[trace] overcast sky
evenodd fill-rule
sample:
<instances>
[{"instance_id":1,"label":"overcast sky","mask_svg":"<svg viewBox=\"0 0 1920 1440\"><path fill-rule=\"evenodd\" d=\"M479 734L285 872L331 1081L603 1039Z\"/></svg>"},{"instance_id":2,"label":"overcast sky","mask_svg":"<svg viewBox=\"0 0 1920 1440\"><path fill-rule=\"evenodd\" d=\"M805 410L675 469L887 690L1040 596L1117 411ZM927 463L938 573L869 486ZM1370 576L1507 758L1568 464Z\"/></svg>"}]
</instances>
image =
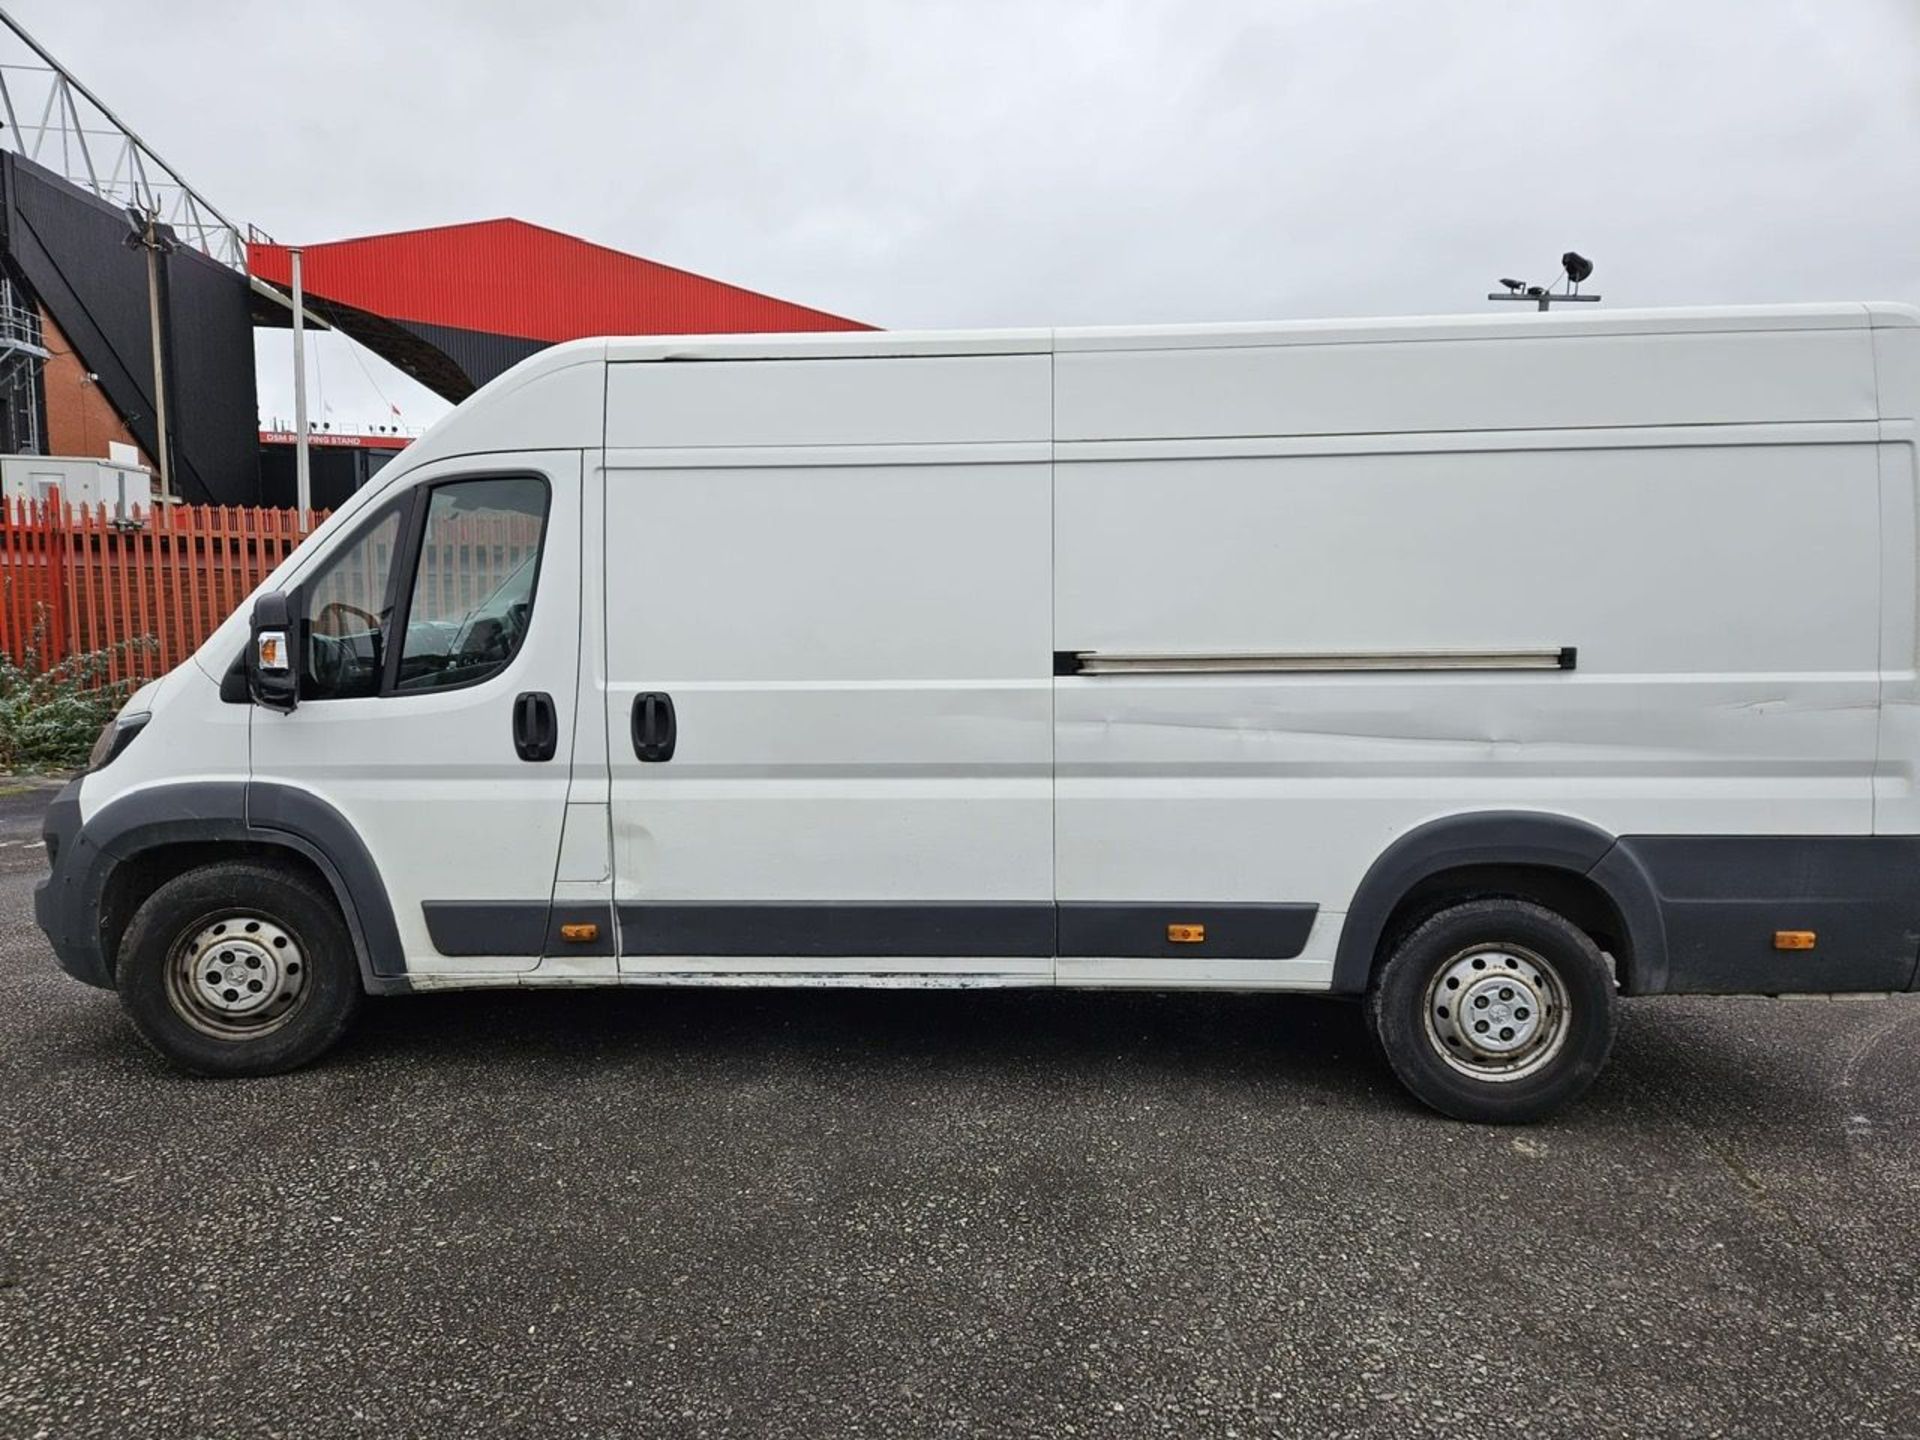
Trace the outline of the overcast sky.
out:
<instances>
[{"instance_id":1,"label":"overcast sky","mask_svg":"<svg viewBox=\"0 0 1920 1440\"><path fill-rule=\"evenodd\" d=\"M1497 275L1549 279L1569 246L1596 259L1592 283L1612 305L1920 297L1920 0L1393 0L712 0L645 3L341 0L305 5L176 0L12 0L12 13L223 211L291 243L508 215L890 328L1221 320L1474 310ZM319 364L335 427L384 416L383 392L420 424L445 407L396 372L331 336ZM290 345L262 341L262 413L291 413Z\"/></svg>"}]
</instances>

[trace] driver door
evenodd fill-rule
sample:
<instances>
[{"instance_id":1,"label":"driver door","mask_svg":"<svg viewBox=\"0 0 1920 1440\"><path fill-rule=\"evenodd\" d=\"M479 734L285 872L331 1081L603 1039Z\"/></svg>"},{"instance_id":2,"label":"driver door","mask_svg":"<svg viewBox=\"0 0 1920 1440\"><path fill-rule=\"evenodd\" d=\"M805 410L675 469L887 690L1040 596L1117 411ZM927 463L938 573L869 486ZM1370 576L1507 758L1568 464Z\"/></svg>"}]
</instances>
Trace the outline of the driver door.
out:
<instances>
[{"instance_id":1,"label":"driver door","mask_svg":"<svg viewBox=\"0 0 1920 1440\"><path fill-rule=\"evenodd\" d=\"M534 968L544 948L569 782L579 644L580 454L542 452L428 466L415 473L298 580L296 612L303 615L301 702L290 714L255 707L251 724L253 780L305 789L341 813L369 850L387 891L411 976L512 972Z\"/></svg>"}]
</instances>

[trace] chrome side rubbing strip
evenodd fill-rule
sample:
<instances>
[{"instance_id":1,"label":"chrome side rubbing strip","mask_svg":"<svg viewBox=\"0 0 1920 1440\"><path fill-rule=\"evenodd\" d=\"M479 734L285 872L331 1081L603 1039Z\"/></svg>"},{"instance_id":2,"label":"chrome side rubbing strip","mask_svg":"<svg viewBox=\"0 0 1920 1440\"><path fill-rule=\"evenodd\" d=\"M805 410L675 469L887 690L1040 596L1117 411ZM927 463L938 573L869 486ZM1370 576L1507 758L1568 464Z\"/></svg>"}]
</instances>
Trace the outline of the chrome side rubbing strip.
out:
<instances>
[{"instance_id":1,"label":"chrome side rubbing strip","mask_svg":"<svg viewBox=\"0 0 1920 1440\"><path fill-rule=\"evenodd\" d=\"M1275 653L1147 653L1059 652L1056 656L1055 675L1083 675L1354 672L1573 670L1578 656L1574 646L1548 649L1375 652Z\"/></svg>"}]
</instances>

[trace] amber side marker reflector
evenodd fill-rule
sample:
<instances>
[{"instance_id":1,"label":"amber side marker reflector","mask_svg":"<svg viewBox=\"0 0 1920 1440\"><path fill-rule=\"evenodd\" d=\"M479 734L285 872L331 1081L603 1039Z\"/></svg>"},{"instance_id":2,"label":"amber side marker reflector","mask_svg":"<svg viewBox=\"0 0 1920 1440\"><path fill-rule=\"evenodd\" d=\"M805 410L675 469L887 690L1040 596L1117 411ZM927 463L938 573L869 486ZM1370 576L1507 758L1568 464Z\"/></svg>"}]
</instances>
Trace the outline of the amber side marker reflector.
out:
<instances>
[{"instance_id":1,"label":"amber side marker reflector","mask_svg":"<svg viewBox=\"0 0 1920 1440\"><path fill-rule=\"evenodd\" d=\"M1808 930L1781 930L1774 932L1773 947L1777 950L1813 950L1816 944L1816 932Z\"/></svg>"},{"instance_id":2,"label":"amber side marker reflector","mask_svg":"<svg viewBox=\"0 0 1920 1440\"><path fill-rule=\"evenodd\" d=\"M563 940L570 943L588 943L598 939L600 931L597 923L566 923L561 926L560 933Z\"/></svg>"},{"instance_id":3,"label":"amber side marker reflector","mask_svg":"<svg viewBox=\"0 0 1920 1440\"><path fill-rule=\"evenodd\" d=\"M1176 923L1167 925L1166 934L1168 942L1178 944L1195 944L1204 943L1206 936L1205 924L1182 924Z\"/></svg>"}]
</instances>

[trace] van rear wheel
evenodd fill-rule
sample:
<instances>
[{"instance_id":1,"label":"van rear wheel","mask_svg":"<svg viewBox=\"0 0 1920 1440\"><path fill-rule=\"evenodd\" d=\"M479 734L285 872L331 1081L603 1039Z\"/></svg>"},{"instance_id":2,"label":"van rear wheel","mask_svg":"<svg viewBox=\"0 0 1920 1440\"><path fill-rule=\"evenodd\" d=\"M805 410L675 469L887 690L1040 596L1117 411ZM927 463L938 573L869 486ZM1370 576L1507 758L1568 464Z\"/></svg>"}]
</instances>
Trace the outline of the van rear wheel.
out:
<instances>
[{"instance_id":1,"label":"van rear wheel","mask_svg":"<svg viewBox=\"0 0 1920 1440\"><path fill-rule=\"evenodd\" d=\"M335 1043L356 1013L362 991L350 937L333 898L307 879L282 868L255 861L231 861L196 867L160 885L136 911L122 939L115 982L124 1007L143 1037L172 1063L195 1073L229 1076L277 1073L308 1063Z\"/></svg>"},{"instance_id":2,"label":"van rear wheel","mask_svg":"<svg viewBox=\"0 0 1920 1440\"><path fill-rule=\"evenodd\" d=\"M1515 899L1485 899L1458 904L1432 916L1399 941L1377 973L1366 1003L1370 1031L1395 1075L1417 1099L1453 1118L1490 1123L1520 1123L1540 1119L1583 1093L1593 1082L1610 1051L1615 1027L1614 985L1606 960L1592 940L1563 917L1534 903Z\"/></svg>"}]
</instances>

